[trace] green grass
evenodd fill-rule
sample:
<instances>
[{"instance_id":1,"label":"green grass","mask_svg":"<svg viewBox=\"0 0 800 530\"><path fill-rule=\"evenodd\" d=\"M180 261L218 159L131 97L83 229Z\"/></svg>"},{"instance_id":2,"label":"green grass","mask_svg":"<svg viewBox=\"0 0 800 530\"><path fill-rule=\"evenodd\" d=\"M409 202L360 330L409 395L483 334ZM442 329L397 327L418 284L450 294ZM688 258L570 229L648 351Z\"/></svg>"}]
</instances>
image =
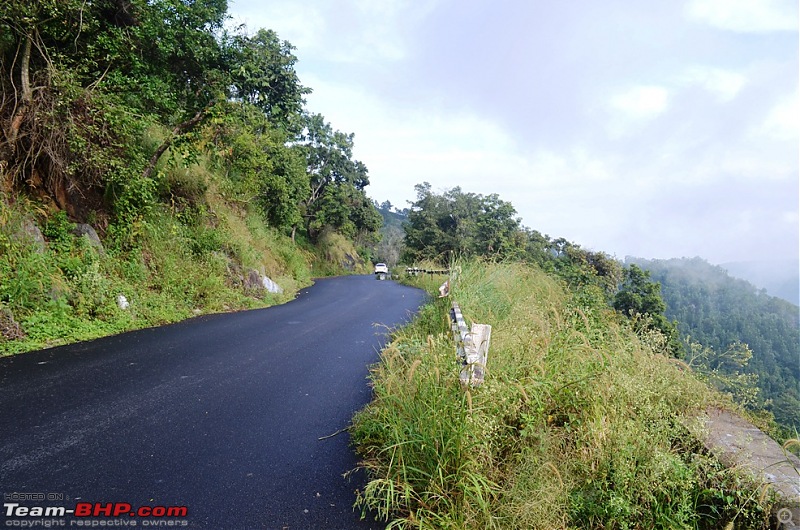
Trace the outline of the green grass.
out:
<instances>
[{"instance_id":1,"label":"green grass","mask_svg":"<svg viewBox=\"0 0 800 530\"><path fill-rule=\"evenodd\" d=\"M0 192L0 355L18 353L181 320L198 314L263 307L291 300L300 289L311 284L314 277L356 272L369 272L353 243L335 232L326 231L313 246L299 233L297 243L268 225L254 198L253 183L230 178L203 153L195 161L187 166L165 155L158 164L152 182L129 183L116 189L114 206L91 215L95 228L103 227L104 252L98 252L85 240L72 236L73 223L52 203L38 203L28 198ZM284 289L283 294L270 294L260 289L246 288L244 281L251 269L269 277ZM152 126L141 140L151 151L164 140L167 130ZM43 250L22 233L25 224L36 223L44 233L46 244ZM122 293L130 302L130 310L118 309L115 298ZM7 323L10 315L18 327Z\"/></svg>"},{"instance_id":2,"label":"green grass","mask_svg":"<svg viewBox=\"0 0 800 530\"><path fill-rule=\"evenodd\" d=\"M192 202L158 204L126 230L124 240L105 239L105 252L99 252L83 238L76 238L71 232L73 226L62 212L53 213L19 197L13 206L0 197L0 310L12 315L26 336L12 340L0 333L0 356L100 337L129 330L175 322L198 314L263 307L290 300L299 289L310 284L312 255L293 244L290 239L267 226L257 212L227 202L215 191L213 177L197 167L198 175L186 175L187 170L180 170L184 177L207 183ZM283 295L244 289L243 280L250 268L275 280L284 290ZM47 243L42 251L31 240L22 235L21 228L25 218L42 226ZM130 310L117 308L116 298L121 293L130 301Z\"/></svg>"},{"instance_id":3,"label":"green grass","mask_svg":"<svg viewBox=\"0 0 800 530\"><path fill-rule=\"evenodd\" d=\"M448 322L449 300L435 300L424 308L413 324L398 332L372 371L374 401L355 416L351 434L370 480L358 498L358 505L371 508L393 528L719 528L733 521L736 528L761 528L766 506L759 505L757 491L733 470L726 470L701 447L695 415L722 399L665 354L667 345L659 334L636 335L625 321L608 309L602 293L593 286L570 292L560 281L525 265L464 263L451 286L451 298L458 301L467 320L493 325L486 382L478 388L462 389ZM442 278L423 278L418 281L433 294Z\"/></svg>"}]
</instances>

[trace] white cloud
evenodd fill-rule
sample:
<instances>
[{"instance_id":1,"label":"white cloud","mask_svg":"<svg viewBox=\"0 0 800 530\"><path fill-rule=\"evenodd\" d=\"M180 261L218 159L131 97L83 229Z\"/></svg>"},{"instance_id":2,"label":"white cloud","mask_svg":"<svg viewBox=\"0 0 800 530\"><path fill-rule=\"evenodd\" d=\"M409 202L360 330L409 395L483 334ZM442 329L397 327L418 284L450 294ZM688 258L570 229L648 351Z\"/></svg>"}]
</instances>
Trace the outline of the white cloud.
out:
<instances>
[{"instance_id":1,"label":"white cloud","mask_svg":"<svg viewBox=\"0 0 800 530\"><path fill-rule=\"evenodd\" d=\"M798 7L789 0L689 0L651 4L631 1L600 6L591 0L581 0L570 8L554 2L534 9L493 9L479 0L308 0L300 3L271 0L231 0L231 10L245 16L251 29L270 27L298 47L298 70L303 84L315 90L307 99L309 111L322 113L335 129L356 133L354 153L370 170L369 196L401 207L414 198L414 184L429 181L436 190L460 186L471 193L496 193L514 204L525 224L543 232L573 240L585 246L616 253L664 257L699 254L714 261L742 259L767 247L784 254L797 254L797 142L798 136L797 49L790 46L791 34L752 35L756 32L796 30Z\"/></svg>"},{"instance_id":2,"label":"white cloud","mask_svg":"<svg viewBox=\"0 0 800 530\"><path fill-rule=\"evenodd\" d=\"M700 86L716 96L722 102L728 102L734 99L747 82L747 77L741 73L714 67L707 67L695 66L689 68L680 77L679 82L684 85L695 85Z\"/></svg>"},{"instance_id":3,"label":"white cloud","mask_svg":"<svg viewBox=\"0 0 800 530\"><path fill-rule=\"evenodd\" d=\"M657 117L667 109L670 95L669 90L664 87L652 85L638 85L610 97L607 102L607 108L610 112L606 124L606 129L612 138L619 139L639 130L644 123Z\"/></svg>"},{"instance_id":4,"label":"white cloud","mask_svg":"<svg viewBox=\"0 0 800 530\"><path fill-rule=\"evenodd\" d=\"M403 59L406 55L407 44L404 28L420 20L435 6L437 0L414 3L407 0L387 0L379 2L360 0L333 2L326 0L310 0L303 2L264 2L257 0L229 0L229 10L237 14L234 23L245 23L251 32L263 27L276 30L282 38L292 43L303 57L314 57L319 60L345 64L362 63L378 63Z\"/></svg>"},{"instance_id":5,"label":"white cloud","mask_svg":"<svg viewBox=\"0 0 800 530\"><path fill-rule=\"evenodd\" d=\"M600 158L582 147L575 147L560 153L541 149L526 157L527 165L525 170L529 177L531 183L535 183L536 189L568 189L573 193L578 186L585 189L594 186L602 186L613 181L615 173L610 167L615 165L611 157Z\"/></svg>"},{"instance_id":6,"label":"white cloud","mask_svg":"<svg viewBox=\"0 0 800 530\"><path fill-rule=\"evenodd\" d=\"M308 98L309 107L322 114L337 129L355 133L354 156L366 164L369 170L371 183L368 191L371 196L380 200L388 199L398 205L413 198L413 185L425 181L433 183L435 188L450 188L461 185L465 190L481 193L492 193L500 182L526 174L527 160L517 152L514 140L496 124L472 114L464 113L445 114L434 106L417 104L408 108L398 107L356 87L310 77L309 85L316 89Z\"/></svg>"},{"instance_id":7,"label":"white cloud","mask_svg":"<svg viewBox=\"0 0 800 530\"><path fill-rule=\"evenodd\" d=\"M369 58L374 57L390 60L397 60L405 58L407 53L406 32L403 30L425 18L435 6L438 0L413 1L405 0L352 0L355 11L360 22L359 27L360 34L356 34L353 42L354 46L346 52L359 57ZM345 56L341 60L348 60Z\"/></svg>"},{"instance_id":8,"label":"white cloud","mask_svg":"<svg viewBox=\"0 0 800 530\"><path fill-rule=\"evenodd\" d=\"M615 109L621 112L630 118L637 119L650 119L662 113L666 109L669 95L669 91L664 87L651 85L634 87L611 98L611 106Z\"/></svg>"},{"instance_id":9,"label":"white cloud","mask_svg":"<svg viewBox=\"0 0 800 530\"><path fill-rule=\"evenodd\" d=\"M691 0L685 6L685 13L689 19L706 23L718 28L731 31L748 33L755 32L798 31L798 3L793 0Z\"/></svg>"},{"instance_id":10,"label":"white cloud","mask_svg":"<svg viewBox=\"0 0 800 530\"><path fill-rule=\"evenodd\" d=\"M230 0L229 5L229 12L235 13L232 21L234 25L244 24L250 33L254 33L260 29L271 29L277 32L281 40L287 40L294 46L303 53L313 53L324 46L323 38L326 28L325 16L313 6L309 5L301 7L297 5L285 4L261 5L245 0Z\"/></svg>"},{"instance_id":11,"label":"white cloud","mask_svg":"<svg viewBox=\"0 0 800 530\"><path fill-rule=\"evenodd\" d=\"M800 132L800 99L797 92L791 96L785 98L777 103L769 113L758 131L758 133L774 140L785 140L797 142Z\"/></svg>"},{"instance_id":12,"label":"white cloud","mask_svg":"<svg viewBox=\"0 0 800 530\"><path fill-rule=\"evenodd\" d=\"M331 60L343 63L383 63L389 61L396 61L406 58L408 46L408 28L424 19L440 0L352 0L340 2L330 2L326 0L318 0L328 7L328 16L334 21L327 44L338 43L329 50Z\"/></svg>"},{"instance_id":13,"label":"white cloud","mask_svg":"<svg viewBox=\"0 0 800 530\"><path fill-rule=\"evenodd\" d=\"M780 220L790 229L795 229L800 223L800 214L796 211L785 211L780 214Z\"/></svg>"}]
</instances>

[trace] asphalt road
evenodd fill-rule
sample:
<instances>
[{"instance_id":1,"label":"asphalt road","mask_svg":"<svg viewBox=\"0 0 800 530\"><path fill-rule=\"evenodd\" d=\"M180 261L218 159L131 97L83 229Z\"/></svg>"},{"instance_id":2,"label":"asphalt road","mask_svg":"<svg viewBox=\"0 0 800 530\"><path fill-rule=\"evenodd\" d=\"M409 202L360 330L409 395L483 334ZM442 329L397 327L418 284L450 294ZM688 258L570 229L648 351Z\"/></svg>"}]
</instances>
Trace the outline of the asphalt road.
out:
<instances>
[{"instance_id":1,"label":"asphalt road","mask_svg":"<svg viewBox=\"0 0 800 530\"><path fill-rule=\"evenodd\" d=\"M9 517L7 505L75 508L76 503L127 503L133 506L187 506L187 517L172 518L175 523L193 528L244 529L337 529L382 528L378 523L360 520L352 505L363 477L346 479L341 475L357 465L346 432L320 440L348 426L353 413L370 400L366 366L376 361L387 330L408 320L425 298L421 291L363 275L320 280L288 304L261 310L198 317L178 324L0 359L0 493L4 494L3 525L37 517ZM126 516L113 520L102 515L88 519L140 527L157 520ZM18 502L12 493L42 493L46 500ZM66 515L66 526L74 525L77 518Z\"/></svg>"}]
</instances>

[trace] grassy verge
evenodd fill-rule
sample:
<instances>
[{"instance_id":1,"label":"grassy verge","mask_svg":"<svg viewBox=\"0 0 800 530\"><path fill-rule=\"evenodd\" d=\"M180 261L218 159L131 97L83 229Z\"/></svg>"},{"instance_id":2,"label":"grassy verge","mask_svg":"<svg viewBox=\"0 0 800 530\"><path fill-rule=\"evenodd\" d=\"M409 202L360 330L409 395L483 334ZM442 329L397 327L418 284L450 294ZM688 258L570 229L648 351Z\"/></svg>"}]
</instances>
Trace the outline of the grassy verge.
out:
<instances>
[{"instance_id":1,"label":"grassy verge","mask_svg":"<svg viewBox=\"0 0 800 530\"><path fill-rule=\"evenodd\" d=\"M218 194L210 194L202 201L180 208L159 205L126 229L124 236L109 235L104 241L106 248L100 249L72 233L73 226L63 213L52 213L20 199L13 206L0 199L0 355L18 353L178 321L198 314L263 307L284 302L293 298L298 289L310 284L312 256L266 225L258 214L223 201ZM244 282L250 270L265 274L284 288L283 294L273 294ZM21 229L24 223L41 225L47 244L37 243ZM124 295L131 305L127 310L119 309L116 298Z\"/></svg>"},{"instance_id":2,"label":"grassy verge","mask_svg":"<svg viewBox=\"0 0 800 530\"><path fill-rule=\"evenodd\" d=\"M736 528L760 528L765 524L766 502L735 470L726 470L701 447L694 415L720 398L666 355L663 336L636 334L608 308L601 292L591 287L572 292L543 272L529 266L467 263L450 288L468 320L493 325L487 380L480 388L462 389L448 322L449 300L437 300L424 308L414 323L398 333L373 370L374 401L355 416L351 434L371 480L357 498L360 506L372 508L394 528L721 528L733 522ZM441 280L421 279L433 293Z\"/></svg>"}]
</instances>

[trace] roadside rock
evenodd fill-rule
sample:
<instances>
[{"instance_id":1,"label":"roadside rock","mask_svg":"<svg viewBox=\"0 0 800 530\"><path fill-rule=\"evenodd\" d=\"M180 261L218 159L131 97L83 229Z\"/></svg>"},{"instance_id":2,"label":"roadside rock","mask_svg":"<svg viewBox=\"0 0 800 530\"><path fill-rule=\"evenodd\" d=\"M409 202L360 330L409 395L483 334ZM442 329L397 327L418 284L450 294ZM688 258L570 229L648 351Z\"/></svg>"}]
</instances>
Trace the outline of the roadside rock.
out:
<instances>
[{"instance_id":1,"label":"roadside rock","mask_svg":"<svg viewBox=\"0 0 800 530\"><path fill-rule=\"evenodd\" d=\"M759 483L769 485L779 498L775 513L784 530L796 529L800 523L800 459L782 448L779 444L751 423L736 415L723 410L710 409L705 423L708 434L705 444L725 465L746 470Z\"/></svg>"},{"instance_id":2,"label":"roadside rock","mask_svg":"<svg viewBox=\"0 0 800 530\"><path fill-rule=\"evenodd\" d=\"M235 288L242 288L245 284L246 279L244 275L242 266L236 261L229 256L228 256L221 253L226 264L227 278L229 285Z\"/></svg>"},{"instance_id":3,"label":"roadside rock","mask_svg":"<svg viewBox=\"0 0 800 530\"><path fill-rule=\"evenodd\" d=\"M345 270L349 271L353 271L355 270L359 260L358 260L349 253L345 253L344 258L341 263L341 265Z\"/></svg>"},{"instance_id":4,"label":"roadside rock","mask_svg":"<svg viewBox=\"0 0 800 530\"><path fill-rule=\"evenodd\" d=\"M262 276L262 284L265 289L270 293L279 294L283 293L283 289L276 283L267 276Z\"/></svg>"},{"instance_id":5,"label":"roadside rock","mask_svg":"<svg viewBox=\"0 0 800 530\"><path fill-rule=\"evenodd\" d=\"M13 315L10 310L4 309L0 309L0 337L7 340L21 339L25 337L25 334L18 323L14 320Z\"/></svg>"},{"instance_id":6,"label":"roadside rock","mask_svg":"<svg viewBox=\"0 0 800 530\"><path fill-rule=\"evenodd\" d=\"M35 222L29 218L25 217L22 221L17 231L12 237L18 240L23 240L32 243L35 249L38 253L42 253L45 251L46 245L44 237L41 231Z\"/></svg>"},{"instance_id":7,"label":"roadside rock","mask_svg":"<svg viewBox=\"0 0 800 530\"><path fill-rule=\"evenodd\" d=\"M261 284L259 272L250 268L244 276L244 289L249 292L256 291L263 287Z\"/></svg>"},{"instance_id":8,"label":"roadside rock","mask_svg":"<svg viewBox=\"0 0 800 530\"><path fill-rule=\"evenodd\" d=\"M91 225L83 223L78 223L73 230L73 234L77 237L86 237L90 245L96 249L101 254L105 254L105 251L99 236Z\"/></svg>"},{"instance_id":9,"label":"roadside rock","mask_svg":"<svg viewBox=\"0 0 800 530\"><path fill-rule=\"evenodd\" d=\"M244 279L244 286L245 290L250 292L264 290L271 293L278 294L282 293L283 289L275 282L265 275L253 269L249 269Z\"/></svg>"},{"instance_id":10,"label":"roadside rock","mask_svg":"<svg viewBox=\"0 0 800 530\"><path fill-rule=\"evenodd\" d=\"M116 299L117 304L120 309L122 310L126 310L130 308L130 303L125 295L119 294Z\"/></svg>"}]
</instances>

